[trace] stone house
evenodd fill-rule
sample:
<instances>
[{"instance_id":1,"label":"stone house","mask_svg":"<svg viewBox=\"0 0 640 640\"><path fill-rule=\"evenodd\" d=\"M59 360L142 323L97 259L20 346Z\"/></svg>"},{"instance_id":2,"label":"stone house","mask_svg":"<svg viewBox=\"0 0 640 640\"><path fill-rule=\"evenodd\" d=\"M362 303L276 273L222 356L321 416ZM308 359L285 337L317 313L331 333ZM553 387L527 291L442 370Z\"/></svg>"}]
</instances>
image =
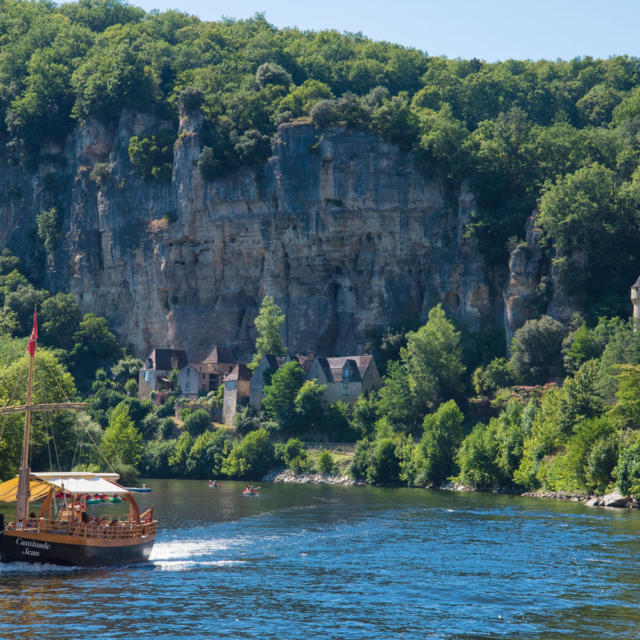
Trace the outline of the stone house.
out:
<instances>
[{"instance_id":1,"label":"stone house","mask_svg":"<svg viewBox=\"0 0 640 640\"><path fill-rule=\"evenodd\" d=\"M265 386L269 383L271 375L281 367L286 362L291 359L287 356L264 355L252 375L250 385L250 398L249 403L254 409L259 410L261 406L264 395L263 391Z\"/></svg>"},{"instance_id":2,"label":"stone house","mask_svg":"<svg viewBox=\"0 0 640 640\"><path fill-rule=\"evenodd\" d=\"M318 357L311 354L295 357L303 369L307 380L314 380L327 387L323 398L329 405L339 400L352 405L359 396L380 388L382 382L374 359L371 355L349 356L330 358ZM234 368L225 379L223 418L224 424L231 424L237 406L247 402L255 410L260 410L264 396L264 388L270 381L271 375L292 358L285 356L264 355L251 376L250 370L244 365L240 365L241 369ZM244 389L248 389L248 395L244 395Z\"/></svg>"},{"instance_id":3,"label":"stone house","mask_svg":"<svg viewBox=\"0 0 640 640\"><path fill-rule=\"evenodd\" d=\"M185 350L181 349L159 348L155 348L145 360L144 366L139 372L139 390L138 395L140 399L149 399L153 391L162 391L169 389L168 377L173 369L182 370L188 363L188 358Z\"/></svg>"},{"instance_id":4,"label":"stone house","mask_svg":"<svg viewBox=\"0 0 640 640\"><path fill-rule=\"evenodd\" d=\"M178 377L178 388L180 395L181 395L189 399L196 399L199 394L199 380L200 372L196 366L196 365L187 364L186 366L179 370Z\"/></svg>"},{"instance_id":5,"label":"stone house","mask_svg":"<svg viewBox=\"0 0 640 640\"><path fill-rule=\"evenodd\" d=\"M319 385L326 385L327 389L324 395L325 401L330 404L340 400L349 404L353 404L361 394L369 394L372 390L380 388L382 382L374 358L369 355L326 358L321 357L315 358L307 374L307 380L316 380Z\"/></svg>"},{"instance_id":6,"label":"stone house","mask_svg":"<svg viewBox=\"0 0 640 640\"><path fill-rule=\"evenodd\" d=\"M251 372L245 364L236 364L224 378L223 382L224 386L224 390L222 416L223 424L232 425L234 416L240 406L248 404L250 393L250 386L252 378Z\"/></svg>"},{"instance_id":7,"label":"stone house","mask_svg":"<svg viewBox=\"0 0 640 640\"><path fill-rule=\"evenodd\" d=\"M231 349L225 346L215 345L203 359L199 362L191 363L198 370L199 374L198 390L202 393L206 394L210 391L215 391L223 382L223 378L229 373L236 364L238 364Z\"/></svg>"}]
</instances>

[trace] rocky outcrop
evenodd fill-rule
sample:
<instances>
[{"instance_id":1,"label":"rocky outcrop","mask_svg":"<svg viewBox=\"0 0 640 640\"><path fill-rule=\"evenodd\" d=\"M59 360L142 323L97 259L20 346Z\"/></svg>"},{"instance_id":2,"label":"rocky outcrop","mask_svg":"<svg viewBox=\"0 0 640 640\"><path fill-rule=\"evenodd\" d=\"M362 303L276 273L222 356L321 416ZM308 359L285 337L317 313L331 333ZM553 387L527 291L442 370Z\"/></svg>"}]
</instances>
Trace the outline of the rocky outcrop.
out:
<instances>
[{"instance_id":1,"label":"rocky outcrop","mask_svg":"<svg viewBox=\"0 0 640 640\"><path fill-rule=\"evenodd\" d=\"M472 330L502 324L503 303L499 281L493 282L474 241L465 237L464 230L476 203L465 183L451 193L438 178L417 170L413 158L373 134L336 128L321 134L307 123L281 125L270 161L259 167L235 169L211 182L203 179L196 165L202 148L200 116L182 114L174 152L172 181L167 183L143 182L128 160L129 137L150 135L166 124L151 116L125 111L113 127L89 121L77 129L64 147L47 149L33 173L1 157L0 243L22 256L32 272L44 273L43 284L54 291L71 291L84 310L107 316L123 340L140 356L156 345L186 348L191 355L213 343L226 344L247 355L253 348L252 324L263 296L270 293L286 314L285 343L293 350L315 349L318 353L337 354L361 350L368 328L405 323L407 319L425 320L429 309L441 301L449 313ZM61 230L57 248L47 257L35 233L35 219L41 210L59 207Z\"/></svg>"},{"instance_id":2,"label":"rocky outcrop","mask_svg":"<svg viewBox=\"0 0 640 640\"><path fill-rule=\"evenodd\" d=\"M296 474L292 471L288 469L274 470L266 474L261 481L279 483L312 484L323 484L347 486L365 486L364 482L354 480L351 476L347 475L342 476L338 476L322 473L308 473Z\"/></svg>"}]
</instances>

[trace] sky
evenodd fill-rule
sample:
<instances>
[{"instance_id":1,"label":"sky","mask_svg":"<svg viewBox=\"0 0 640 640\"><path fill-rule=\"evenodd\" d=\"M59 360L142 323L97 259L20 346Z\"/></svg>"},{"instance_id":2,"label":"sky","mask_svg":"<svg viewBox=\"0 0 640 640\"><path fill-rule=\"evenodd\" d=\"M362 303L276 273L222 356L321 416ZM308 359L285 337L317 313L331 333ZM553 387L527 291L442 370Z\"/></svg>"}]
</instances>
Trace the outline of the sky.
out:
<instances>
[{"instance_id":1,"label":"sky","mask_svg":"<svg viewBox=\"0 0 640 640\"><path fill-rule=\"evenodd\" d=\"M425 51L430 55L443 55L449 58L478 58L489 62L508 59L571 59L581 55L602 58L622 54L640 57L640 0L368 0L317 0L313 1L253 0L128 0L132 4L147 9L175 9L199 16L202 20L218 20L223 17L242 19L250 17L258 12L264 13L269 22L279 27L297 27L303 30L335 29L339 31L360 32L371 39L389 41Z\"/></svg>"}]
</instances>

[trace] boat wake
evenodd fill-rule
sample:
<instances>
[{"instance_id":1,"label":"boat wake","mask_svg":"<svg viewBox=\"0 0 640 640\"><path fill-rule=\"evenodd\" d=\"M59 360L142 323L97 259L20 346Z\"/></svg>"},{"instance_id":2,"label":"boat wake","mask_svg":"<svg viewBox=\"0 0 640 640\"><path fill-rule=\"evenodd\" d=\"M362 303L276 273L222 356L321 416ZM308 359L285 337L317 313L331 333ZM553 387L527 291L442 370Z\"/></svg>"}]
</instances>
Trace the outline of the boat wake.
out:
<instances>
[{"instance_id":1,"label":"boat wake","mask_svg":"<svg viewBox=\"0 0 640 640\"><path fill-rule=\"evenodd\" d=\"M199 540L160 542L155 544L149 560L157 568L163 570L188 570L196 567L217 566L222 566L245 563L243 560L223 559L213 559L220 555L220 552L229 549L232 545L227 541L212 539L203 539Z\"/></svg>"},{"instance_id":2,"label":"boat wake","mask_svg":"<svg viewBox=\"0 0 640 640\"><path fill-rule=\"evenodd\" d=\"M0 563L0 575L11 574L40 574L63 573L86 570L86 567L76 566L65 566L50 564L15 562L10 562L6 563Z\"/></svg>"}]
</instances>

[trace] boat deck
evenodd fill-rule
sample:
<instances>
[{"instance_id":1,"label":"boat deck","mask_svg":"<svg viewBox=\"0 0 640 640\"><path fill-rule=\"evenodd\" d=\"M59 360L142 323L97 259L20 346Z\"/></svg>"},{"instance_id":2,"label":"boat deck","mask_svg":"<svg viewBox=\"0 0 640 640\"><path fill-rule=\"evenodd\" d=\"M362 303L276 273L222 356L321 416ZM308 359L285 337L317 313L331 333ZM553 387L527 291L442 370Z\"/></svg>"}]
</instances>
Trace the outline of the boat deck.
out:
<instances>
[{"instance_id":1,"label":"boat deck","mask_svg":"<svg viewBox=\"0 0 640 640\"><path fill-rule=\"evenodd\" d=\"M99 522L93 522L85 523L80 521L48 520L44 518L28 519L22 529L16 529L14 523L9 523L5 530L9 532L32 533L95 539L100 540L132 539L151 536L155 535L157 528L157 521L137 524L129 521L121 521L105 523Z\"/></svg>"}]
</instances>

